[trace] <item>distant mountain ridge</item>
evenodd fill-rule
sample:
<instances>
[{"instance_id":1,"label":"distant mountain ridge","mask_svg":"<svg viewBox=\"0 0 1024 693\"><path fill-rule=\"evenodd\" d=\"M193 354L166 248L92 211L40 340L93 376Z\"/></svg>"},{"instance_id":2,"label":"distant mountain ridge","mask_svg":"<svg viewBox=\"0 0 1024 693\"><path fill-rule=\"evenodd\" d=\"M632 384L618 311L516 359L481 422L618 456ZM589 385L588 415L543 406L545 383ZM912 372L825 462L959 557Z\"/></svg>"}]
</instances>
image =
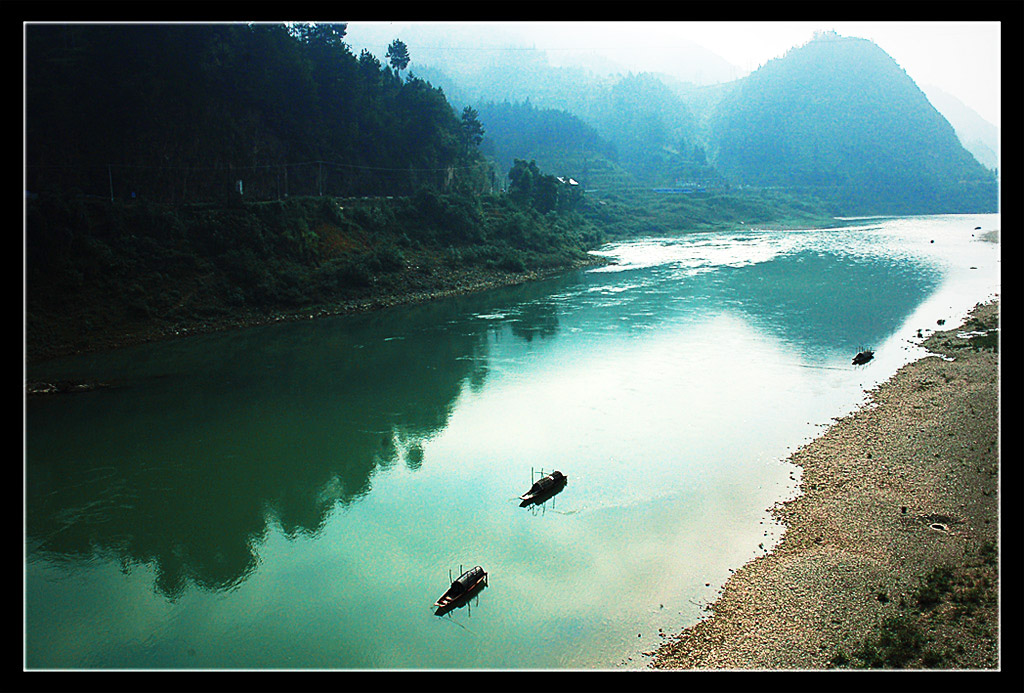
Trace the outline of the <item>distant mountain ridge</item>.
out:
<instances>
[{"instance_id":1,"label":"distant mountain ridge","mask_svg":"<svg viewBox=\"0 0 1024 693\"><path fill-rule=\"evenodd\" d=\"M962 101L933 85L921 85L924 91L933 105L943 114L953 127L964 147L973 154L978 161L990 169L997 169L999 165L999 128L988 121Z\"/></svg>"},{"instance_id":2,"label":"distant mountain ridge","mask_svg":"<svg viewBox=\"0 0 1024 693\"><path fill-rule=\"evenodd\" d=\"M822 196L847 213L930 213L970 211L996 211L997 197L995 178L962 146L953 129L901 67L877 45L865 39L841 37L830 32L769 62L742 80L718 104L711 124L714 140L713 163L735 183L804 189Z\"/></svg>"},{"instance_id":3,"label":"distant mountain ridge","mask_svg":"<svg viewBox=\"0 0 1024 693\"><path fill-rule=\"evenodd\" d=\"M815 194L838 214L873 213L938 213L996 211L999 186L991 169L996 163L985 151L985 136L959 133L899 65L872 41L828 32L772 61L742 79L707 86L685 83L660 72L601 77L580 67L556 67L542 51L506 50L503 57L469 50L460 61L452 52L449 63L435 62L433 52L411 70L442 88L455 105L471 104L491 116L487 104L528 102L538 109L556 109L577 116L617 151L604 154L641 185L671 186L695 176L724 180L735 186L773 187ZM489 138L502 159L531 157L531 151L513 152L496 128ZM507 119L499 130L524 142ZM582 169L558 173L583 177ZM575 135L566 130L567 146Z\"/></svg>"}]
</instances>

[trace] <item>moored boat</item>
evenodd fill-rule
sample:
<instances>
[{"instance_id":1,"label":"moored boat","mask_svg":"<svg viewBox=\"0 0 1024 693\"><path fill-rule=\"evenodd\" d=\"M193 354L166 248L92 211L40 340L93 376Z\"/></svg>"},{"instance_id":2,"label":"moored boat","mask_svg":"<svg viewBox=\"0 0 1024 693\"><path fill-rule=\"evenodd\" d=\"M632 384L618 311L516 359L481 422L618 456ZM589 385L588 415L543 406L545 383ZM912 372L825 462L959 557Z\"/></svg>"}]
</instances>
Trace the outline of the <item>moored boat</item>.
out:
<instances>
[{"instance_id":1,"label":"moored boat","mask_svg":"<svg viewBox=\"0 0 1024 693\"><path fill-rule=\"evenodd\" d=\"M459 605L487 584L487 574L481 566L477 565L470 569L454 580L449 588L433 605L438 608L436 613L440 614Z\"/></svg>"},{"instance_id":2,"label":"moored boat","mask_svg":"<svg viewBox=\"0 0 1024 693\"><path fill-rule=\"evenodd\" d=\"M874 355L874 351L867 349L856 354L852 361L853 365L861 365L866 363L873 359Z\"/></svg>"},{"instance_id":3,"label":"moored boat","mask_svg":"<svg viewBox=\"0 0 1024 693\"><path fill-rule=\"evenodd\" d=\"M524 507L531 504L540 503L561 491L567 483L567 476L556 470L536 481L531 487L529 491L519 497L522 502L519 507Z\"/></svg>"}]
</instances>

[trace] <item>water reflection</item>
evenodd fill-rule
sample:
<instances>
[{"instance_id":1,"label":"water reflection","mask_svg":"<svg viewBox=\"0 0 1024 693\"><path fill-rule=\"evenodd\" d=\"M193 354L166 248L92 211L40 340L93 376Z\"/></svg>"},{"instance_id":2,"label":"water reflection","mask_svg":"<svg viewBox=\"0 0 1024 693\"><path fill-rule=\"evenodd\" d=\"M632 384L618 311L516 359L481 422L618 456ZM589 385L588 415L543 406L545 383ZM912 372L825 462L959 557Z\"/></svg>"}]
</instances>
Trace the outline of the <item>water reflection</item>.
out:
<instances>
[{"instance_id":1,"label":"water reflection","mask_svg":"<svg viewBox=\"0 0 1024 693\"><path fill-rule=\"evenodd\" d=\"M639 263L626 271L581 273L495 292L373 314L204 337L48 364L53 374L115 382L118 388L29 401L27 430L26 527L30 557L44 556L57 561L86 561L99 554L114 556L125 571L151 565L159 592L175 599L191 585L207 590L231 590L250 577L259 566L259 549L273 523L288 537L318 536L331 516L372 493L374 475L399 463L416 472L425 464L424 445L446 427L465 387L478 393L487 381L491 343L509 333L522 344L557 343L566 329L587 335L587 348L602 349L604 336L653 329L668 321L693 320L712 311L735 310L801 351L840 350L852 353L891 334L936 284L935 272L913 259L822 251L784 243L764 248L746 238L737 247L702 245L700 261ZM564 482L530 509L542 508L566 487ZM707 265L711 250L729 259L716 266Z\"/></svg>"},{"instance_id":2,"label":"water reflection","mask_svg":"<svg viewBox=\"0 0 1024 693\"><path fill-rule=\"evenodd\" d=\"M528 342L532 341L535 336L544 339L552 337L557 333L559 324L558 315L558 307L553 301L545 300L534 300L522 305L515 319L511 320L511 330L512 334Z\"/></svg>"},{"instance_id":3,"label":"water reflection","mask_svg":"<svg viewBox=\"0 0 1024 693\"><path fill-rule=\"evenodd\" d=\"M768 262L720 270L723 274L721 289L724 298L730 299L755 323L777 334L788 343L799 345L806 351L839 350L853 354L865 346L880 344L899 327L938 284L940 279L936 271L922 262L906 259L902 261L886 257L865 257L812 250L803 250Z\"/></svg>"},{"instance_id":4,"label":"water reflection","mask_svg":"<svg viewBox=\"0 0 1024 693\"><path fill-rule=\"evenodd\" d=\"M289 325L137 350L131 364L92 364L92 369L121 368L119 389L31 400L28 408L26 529L32 555L83 561L99 553L117 555L125 573L135 565L153 565L159 592L174 599L191 584L207 590L229 590L251 575L259 563L258 548L273 521L289 537L318 535L331 513L369 494L375 472L402 459L411 470L423 464L422 442L444 427L465 382L482 382L488 325L467 323L459 330L436 330L451 314L434 305L386 321L375 315L320 325Z\"/></svg>"},{"instance_id":5,"label":"water reflection","mask_svg":"<svg viewBox=\"0 0 1024 693\"><path fill-rule=\"evenodd\" d=\"M651 329L680 316L697 316L710 310L738 310L752 323L778 336L781 340L815 359L823 352L838 351L852 355L864 347L879 344L892 334L940 283L942 274L924 259L907 254L880 253L864 241L845 244L800 234L777 234L754 244L748 237L737 237L714 252L723 261L716 265L706 265L707 242L678 241L643 244L642 252L630 246L623 249L624 262L611 272L595 271L596 283L591 289L590 308L606 314L609 323L636 329ZM613 248L605 253L617 257L619 252Z\"/></svg>"}]
</instances>

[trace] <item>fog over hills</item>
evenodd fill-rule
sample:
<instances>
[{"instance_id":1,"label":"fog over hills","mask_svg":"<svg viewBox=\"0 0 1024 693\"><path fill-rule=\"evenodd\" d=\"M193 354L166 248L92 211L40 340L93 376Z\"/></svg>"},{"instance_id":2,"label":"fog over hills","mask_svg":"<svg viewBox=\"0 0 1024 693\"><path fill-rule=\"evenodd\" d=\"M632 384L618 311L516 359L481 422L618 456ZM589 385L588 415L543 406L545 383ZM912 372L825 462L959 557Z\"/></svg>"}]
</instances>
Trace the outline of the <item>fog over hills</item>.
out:
<instances>
[{"instance_id":1,"label":"fog over hills","mask_svg":"<svg viewBox=\"0 0 1024 693\"><path fill-rule=\"evenodd\" d=\"M523 136L539 116L526 109L501 111L502 122L487 136L488 120L500 116L489 104L529 103L532 108L565 111L593 128L597 136L615 148L588 145L587 150L627 172L637 184L669 186L696 179L725 181L729 184L797 188L824 196L843 208L895 212L953 211L995 204L994 179L978 162L995 167L995 140L978 115L934 89L935 108L910 76L887 52L871 41L824 31L746 74L715 53L664 30L646 47L639 45L636 31L624 31L619 42L597 45L609 27L595 23L565 24L566 39L535 41L517 24L380 24L363 26L352 22L346 40L357 51L364 47L380 56L390 41L401 37L412 57L410 72L441 88L457 111L467 104L481 111L485 136L503 168L511 158L540 156L536 137ZM554 153L559 141L556 121L567 127L570 121L548 113L545 157L550 161L581 161L579 168L558 171L587 181L594 157L573 156L582 140L566 131L562 153ZM515 140L524 148L519 153L508 143ZM947 116L959 126L955 134Z\"/></svg>"},{"instance_id":2,"label":"fog over hills","mask_svg":"<svg viewBox=\"0 0 1024 693\"><path fill-rule=\"evenodd\" d=\"M998 169L999 135L999 128L988 121L962 101L934 85L921 85L921 87L937 110L950 122L964 147L974 155L977 160L990 169Z\"/></svg>"},{"instance_id":3,"label":"fog over hills","mask_svg":"<svg viewBox=\"0 0 1024 693\"><path fill-rule=\"evenodd\" d=\"M601 52L590 47L578 34L588 34L587 24L569 33L559 46L539 46L526 30L513 23L470 24L466 23L365 23L351 22L345 40L357 54L364 48L381 58L392 40L399 37L408 47L415 67L441 68L448 75L457 76L489 69L527 65L569 69L602 78L647 72L663 75L669 80L705 85L734 80L743 75L741 69L707 48L679 37L654 53L639 50L640 46L628 42L618 45L602 44Z\"/></svg>"}]
</instances>

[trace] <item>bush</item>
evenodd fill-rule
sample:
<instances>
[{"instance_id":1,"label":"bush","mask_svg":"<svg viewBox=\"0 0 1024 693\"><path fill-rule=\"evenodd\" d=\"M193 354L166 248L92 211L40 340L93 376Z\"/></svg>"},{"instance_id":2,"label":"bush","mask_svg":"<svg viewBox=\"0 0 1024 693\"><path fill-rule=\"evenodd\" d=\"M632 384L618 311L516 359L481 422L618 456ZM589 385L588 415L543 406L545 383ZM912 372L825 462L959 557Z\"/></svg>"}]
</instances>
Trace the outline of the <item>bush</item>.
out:
<instances>
[{"instance_id":1,"label":"bush","mask_svg":"<svg viewBox=\"0 0 1024 693\"><path fill-rule=\"evenodd\" d=\"M953 577L951 569L947 567L939 567L931 571L924 579L921 585L914 593L917 604L928 609L942 602L943 596L951 590Z\"/></svg>"},{"instance_id":2,"label":"bush","mask_svg":"<svg viewBox=\"0 0 1024 693\"><path fill-rule=\"evenodd\" d=\"M512 248L507 248L490 264L490 266L516 273L526 272L526 264L523 257L523 254L516 249Z\"/></svg>"},{"instance_id":3,"label":"bush","mask_svg":"<svg viewBox=\"0 0 1024 693\"><path fill-rule=\"evenodd\" d=\"M234 284L245 290L250 290L254 287L269 280L266 264L258 258L253 250L249 248L229 248L217 258L216 264Z\"/></svg>"},{"instance_id":4,"label":"bush","mask_svg":"<svg viewBox=\"0 0 1024 693\"><path fill-rule=\"evenodd\" d=\"M881 632L876 639L869 638L864 641L862 646L852 655L864 666L870 668L903 668L918 656L924 642L924 638L919 627L907 617L888 616L881 623Z\"/></svg>"},{"instance_id":5,"label":"bush","mask_svg":"<svg viewBox=\"0 0 1024 693\"><path fill-rule=\"evenodd\" d=\"M398 247L389 243L375 248L371 255L372 259L369 262L374 268L380 271L388 272L397 271L404 268L406 263L404 255Z\"/></svg>"},{"instance_id":6,"label":"bush","mask_svg":"<svg viewBox=\"0 0 1024 693\"><path fill-rule=\"evenodd\" d=\"M995 565L998 559L998 549L995 541L989 540L984 543L979 550L979 555L980 557L986 565Z\"/></svg>"},{"instance_id":7,"label":"bush","mask_svg":"<svg viewBox=\"0 0 1024 693\"><path fill-rule=\"evenodd\" d=\"M372 285L373 273L365 260L365 255L359 255L332 259L322 265L314 273L313 282L321 292L329 295L340 289L364 287Z\"/></svg>"}]
</instances>

